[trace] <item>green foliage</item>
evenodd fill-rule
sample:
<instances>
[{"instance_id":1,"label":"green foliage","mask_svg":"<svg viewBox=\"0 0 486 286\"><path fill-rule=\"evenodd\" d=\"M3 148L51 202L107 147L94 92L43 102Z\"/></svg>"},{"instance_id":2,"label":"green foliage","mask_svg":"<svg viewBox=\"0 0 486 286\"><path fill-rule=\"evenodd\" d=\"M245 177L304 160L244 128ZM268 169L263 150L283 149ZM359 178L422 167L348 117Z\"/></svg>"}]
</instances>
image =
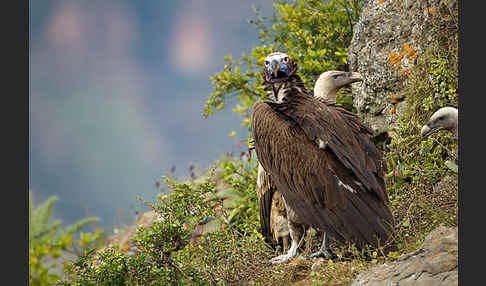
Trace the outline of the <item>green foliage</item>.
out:
<instances>
[{"instance_id":1,"label":"green foliage","mask_svg":"<svg viewBox=\"0 0 486 286\"><path fill-rule=\"evenodd\" d=\"M352 26L358 19L364 1L360 0L347 1L343 0L327 1L305 0L279 1L274 3L274 15L271 19L257 15L256 19L250 21L259 29L259 36L262 44L253 48L249 55L243 53L240 60L235 60L228 56L224 58L226 63L222 71L210 77L213 86L213 90L205 104L204 113L206 117L225 107L227 100L236 99L237 103L233 110L243 117L243 126L250 126L249 111L255 101L265 96L262 84L263 80L262 71L264 58L270 53L276 51L286 52L292 58L299 63L299 73L310 93L318 76L326 70L348 70L347 59L347 49L352 37ZM346 101L345 97L343 105L349 107Z\"/></svg>"},{"instance_id":2,"label":"green foliage","mask_svg":"<svg viewBox=\"0 0 486 286\"><path fill-rule=\"evenodd\" d=\"M258 162L255 155L250 158L242 160L241 159L227 156L217 162L220 171L217 175L218 180L222 183L222 189L216 193L217 197L223 199L223 207L231 211L228 220L229 224L239 227L239 231L245 234L253 232L260 226L256 188L257 168Z\"/></svg>"},{"instance_id":3,"label":"green foliage","mask_svg":"<svg viewBox=\"0 0 486 286\"><path fill-rule=\"evenodd\" d=\"M159 219L147 227L139 227L132 241L136 246L136 254L128 255L113 247L97 253L89 252L69 267L67 280L62 281L63 285L207 285L235 283L264 270L263 266L273 252L265 243L257 231L259 225L255 192L256 162L254 158L248 160L244 155L243 158L224 157L201 178L180 183L169 177L163 177L169 191L158 198L156 203L144 202L155 210Z\"/></svg>"},{"instance_id":4,"label":"green foliage","mask_svg":"<svg viewBox=\"0 0 486 286\"><path fill-rule=\"evenodd\" d=\"M46 201L35 208L32 197L32 192L29 191L29 285L51 285L59 279L59 275L51 270L57 266L54 264L48 264L46 260L50 258L55 259L60 257L63 251L68 251L73 249L74 245L74 236L82 228L99 220L94 217L85 218L61 230L61 221L53 221L51 216L53 205L58 198L54 196L49 197ZM95 233L81 233L82 237L79 242L85 245L93 245L101 240L102 231L98 228Z\"/></svg>"}]
</instances>

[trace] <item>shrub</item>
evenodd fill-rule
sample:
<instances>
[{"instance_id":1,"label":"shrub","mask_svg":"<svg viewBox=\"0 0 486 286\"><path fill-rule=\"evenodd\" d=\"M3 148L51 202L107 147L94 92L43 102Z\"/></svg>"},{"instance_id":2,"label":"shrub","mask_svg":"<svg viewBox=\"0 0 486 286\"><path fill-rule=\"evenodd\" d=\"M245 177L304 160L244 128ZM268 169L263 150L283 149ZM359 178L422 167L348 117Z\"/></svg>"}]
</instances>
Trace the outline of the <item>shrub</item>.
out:
<instances>
[{"instance_id":1,"label":"shrub","mask_svg":"<svg viewBox=\"0 0 486 286\"><path fill-rule=\"evenodd\" d=\"M135 247L135 254L131 256L121 252L116 246L102 251L89 251L69 268L68 277L60 285L200 285L231 284L243 280L249 280L264 270L263 266L274 252L264 242L257 230L259 223L257 216L256 197L254 193L256 162L254 158L249 160L245 156L239 158L225 157L221 160L201 178L180 183L169 177L163 177L168 189L154 204L143 200L158 213L158 220L147 227L139 227L133 240Z\"/></svg>"},{"instance_id":2,"label":"shrub","mask_svg":"<svg viewBox=\"0 0 486 286\"><path fill-rule=\"evenodd\" d=\"M323 71L336 69L348 71L347 56L347 48L351 42L353 24L357 21L364 2L363 0L353 0L349 1L341 0L327 1L307 0L296 0L294 1L278 1L274 3L274 15L271 19L259 15L251 21L259 31L261 45L254 47L249 55L243 53L240 59L235 60L229 56L223 57L226 63L222 71L210 77L213 86L213 90L205 104L204 115L208 116L225 107L228 100L237 99L237 104L232 110L243 117L243 126L250 126L249 110L256 100L264 97L262 72L264 58L270 53L276 51L285 52L300 64L298 71L310 93L317 78ZM343 98L342 104L349 107L349 98ZM344 88L341 92L345 92Z\"/></svg>"},{"instance_id":3,"label":"shrub","mask_svg":"<svg viewBox=\"0 0 486 286\"><path fill-rule=\"evenodd\" d=\"M54 196L49 197L46 201L35 208L32 196L32 192L29 191L29 285L52 285L59 279L59 275L53 271L58 266L54 263L48 263L49 258L56 259L60 257L64 251L76 252L74 235L82 228L99 220L94 217L85 218L73 224L61 229L62 222L58 221L52 221L51 215L53 204L58 198ZM101 240L102 233L101 229L96 229L95 233L81 233L81 237L77 242L82 246L96 246Z\"/></svg>"}]
</instances>

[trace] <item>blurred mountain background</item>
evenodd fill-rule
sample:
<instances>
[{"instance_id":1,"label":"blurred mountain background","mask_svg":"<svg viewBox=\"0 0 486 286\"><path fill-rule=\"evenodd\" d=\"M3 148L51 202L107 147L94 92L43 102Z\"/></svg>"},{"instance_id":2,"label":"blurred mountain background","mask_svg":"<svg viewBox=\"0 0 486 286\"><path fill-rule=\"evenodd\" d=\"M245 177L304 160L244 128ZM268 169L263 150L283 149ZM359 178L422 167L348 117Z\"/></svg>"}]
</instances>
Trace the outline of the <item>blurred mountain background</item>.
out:
<instances>
[{"instance_id":1,"label":"blurred mountain background","mask_svg":"<svg viewBox=\"0 0 486 286\"><path fill-rule=\"evenodd\" d=\"M147 210L135 197L154 200L158 192L155 183L175 166L175 176L187 176L190 164L203 169L226 153L238 149L237 144L246 137L246 128L240 127L241 119L228 108L205 120L202 115L204 104L212 89L209 76L223 69L225 55L239 56L242 51L249 52L258 42L256 29L247 21L255 15L251 8L252 4L260 9L262 15L271 16L272 1L255 0L247 1L228 0L156 1L98 1L48 0L30 2L29 69L29 185L36 201L43 201L53 195L59 197L52 214L67 225L87 216L98 216L102 227L109 227L133 222L136 212ZM227 136L233 129L238 133L233 137Z\"/></svg>"}]
</instances>

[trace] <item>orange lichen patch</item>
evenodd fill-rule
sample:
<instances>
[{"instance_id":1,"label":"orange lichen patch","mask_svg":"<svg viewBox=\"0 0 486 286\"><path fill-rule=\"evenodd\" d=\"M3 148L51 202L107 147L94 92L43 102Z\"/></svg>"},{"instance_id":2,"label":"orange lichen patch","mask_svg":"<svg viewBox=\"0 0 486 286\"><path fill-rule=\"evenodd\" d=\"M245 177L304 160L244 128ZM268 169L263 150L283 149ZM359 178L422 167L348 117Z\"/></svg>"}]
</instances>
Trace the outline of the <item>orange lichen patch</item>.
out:
<instances>
[{"instance_id":1,"label":"orange lichen patch","mask_svg":"<svg viewBox=\"0 0 486 286\"><path fill-rule=\"evenodd\" d=\"M414 48L412 47L408 55L409 59L409 60L414 61L417 56L417 54Z\"/></svg>"},{"instance_id":2,"label":"orange lichen patch","mask_svg":"<svg viewBox=\"0 0 486 286\"><path fill-rule=\"evenodd\" d=\"M402 60L403 56L399 54L395 53L393 53L389 55L388 60L390 66L393 67L399 67L401 66L400 61Z\"/></svg>"},{"instance_id":3,"label":"orange lichen patch","mask_svg":"<svg viewBox=\"0 0 486 286\"><path fill-rule=\"evenodd\" d=\"M388 58L388 62L391 67L394 67L394 71L396 72L401 71L402 76L406 76L410 74L410 70L403 70L403 65L402 67L401 60L405 57L407 57L410 61L414 61L417 56L416 50L415 49L413 45L412 45L408 42L407 42L403 44L399 53L391 53Z\"/></svg>"},{"instance_id":4,"label":"orange lichen patch","mask_svg":"<svg viewBox=\"0 0 486 286\"><path fill-rule=\"evenodd\" d=\"M398 95L392 95L390 99L390 101L392 104L396 104L403 101L405 98L405 96L400 94Z\"/></svg>"},{"instance_id":5,"label":"orange lichen patch","mask_svg":"<svg viewBox=\"0 0 486 286\"><path fill-rule=\"evenodd\" d=\"M408 60L413 60L415 59L417 55L415 49L413 45L409 45L411 44L408 42L407 42L402 45L402 49L400 53L404 58L406 56L410 59Z\"/></svg>"}]
</instances>

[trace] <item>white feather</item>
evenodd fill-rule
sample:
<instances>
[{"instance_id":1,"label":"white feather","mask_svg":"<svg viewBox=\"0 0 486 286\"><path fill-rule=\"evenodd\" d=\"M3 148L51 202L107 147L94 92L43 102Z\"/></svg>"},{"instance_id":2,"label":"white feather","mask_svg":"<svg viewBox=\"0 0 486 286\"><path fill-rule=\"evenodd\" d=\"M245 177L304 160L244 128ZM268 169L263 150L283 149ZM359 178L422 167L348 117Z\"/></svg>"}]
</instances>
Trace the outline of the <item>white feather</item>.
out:
<instances>
[{"instance_id":1,"label":"white feather","mask_svg":"<svg viewBox=\"0 0 486 286\"><path fill-rule=\"evenodd\" d=\"M276 102L278 103L282 103L284 98L286 97L286 91L287 91L285 87L285 86L281 88L278 91L276 98Z\"/></svg>"},{"instance_id":2,"label":"white feather","mask_svg":"<svg viewBox=\"0 0 486 286\"><path fill-rule=\"evenodd\" d=\"M338 180L338 186L342 186L346 189L352 193L356 193L356 192L353 188L348 185L344 184L340 179L336 177Z\"/></svg>"},{"instance_id":3,"label":"white feather","mask_svg":"<svg viewBox=\"0 0 486 286\"><path fill-rule=\"evenodd\" d=\"M320 140L322 139L317 139L317 143L319 147L319 148L324 149L327 147L328 142L326 141Z\"/></svg>"},{"instance_id":4,"label":"white feather","mask_svg":"<svg viewBox=\"0 0 486 286\"><path fill-rule=\"evenodd\" d=\"M262 187L264 172L265 172L261 164L258 164L258 168L257 183L257 187L260 188Z\"/></svg>"}]
</instances>

